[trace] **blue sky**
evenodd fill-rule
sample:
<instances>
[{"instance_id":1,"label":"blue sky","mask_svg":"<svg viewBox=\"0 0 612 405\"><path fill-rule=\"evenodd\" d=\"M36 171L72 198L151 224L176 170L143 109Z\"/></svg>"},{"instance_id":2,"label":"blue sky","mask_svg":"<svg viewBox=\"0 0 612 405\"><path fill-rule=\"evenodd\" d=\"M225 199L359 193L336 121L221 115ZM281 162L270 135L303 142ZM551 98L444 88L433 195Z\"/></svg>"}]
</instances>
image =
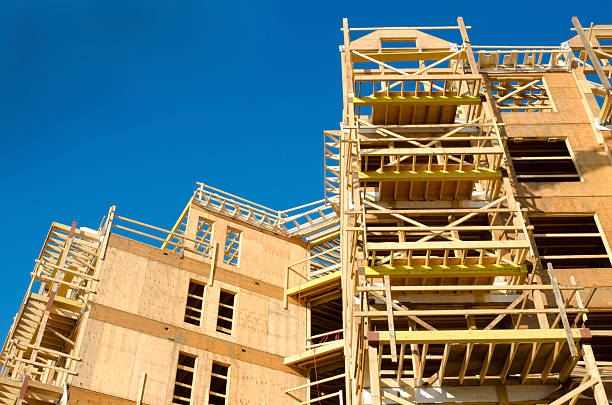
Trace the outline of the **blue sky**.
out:
<instances>
[{"instance_id":1,"label":"blue sky","mask_svg":"<svg viewBox=\"0 0 612 405\"><path fill-rule=\"evenodd\" d=\"M0 248L4 283L0 283L0 334L4 336L20 303L35 259L52 220L96 228L112 203L117 205L118 214L163 227L170 227L199 180L274 208L283 209L323 197L322 129L336 129L341 116L341 81L338 46L341 42L341 17L348 17L350 26L374 26L455 25L457 15L462 15L469 26L473 45L556 45L570 37L571 15L578 15L585 27L592 21L612 24L610 1L591 1L588 9L574 10L575 2L531 2L513 6L507 2L470 3L460 2L405 2L179 1L42 1L0 2L0 118L1 127L0 172L2 183Z\"/></svg>"}]
</instances>

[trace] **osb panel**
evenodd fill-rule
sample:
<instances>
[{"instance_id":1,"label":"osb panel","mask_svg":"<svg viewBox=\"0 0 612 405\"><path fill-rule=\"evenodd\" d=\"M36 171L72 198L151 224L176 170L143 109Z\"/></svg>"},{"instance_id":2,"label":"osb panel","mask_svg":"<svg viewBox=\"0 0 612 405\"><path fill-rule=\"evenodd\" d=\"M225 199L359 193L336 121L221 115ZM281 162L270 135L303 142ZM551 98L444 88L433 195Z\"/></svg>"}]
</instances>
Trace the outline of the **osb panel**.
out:
<instances>
[{"instance_id":1,"label":"osb panel","mask_svg":"<svg viewBox=\"0 0 612 405\"><path fill-rule=\"evenodd\" d=\"M280 287L284 287L285 274L287 266L306 257L307 252L303 243L288 239L237 221L231 221L226 216L212 214L192 204L187 229L187 235L194 237L198 217L208 218L214 222L212 241L218 243L217 266L237 272ZM241 231L239 266L231 266L223 263L223 258L227 226ZM297 280L296 276L292 275L292 279Z\"/></svg>"},{"instance_id":2,"label":"osb panel","mask_svg":"<svg viewBox=\"0 0 612 405\"><path fill-rule=\"evenodd\" d=\"M258 404L267 403L284 403L287 399L284 393L285 389L305 383L305 379L297 375L246 362L167 339L163 339L95 320L92 320L84 338L82 353L83 360L73 385L97 393L135 401L140 387L143 373L147 374L143 402L153 404L170 403L177 361L179 352L184 352L197 357L196 370L194 381L194 403L205 403L210 381L210 371L213 360L230 366L229 382L230 396L230 403ZM79 403L104 404L108 397L89 393L86 398L89 402Z\"/></svg>"},{"instance_id":3,"label":"osb panel","mask_svg":"<svg viewBox=\"0 0 612 405\"><path fill-rule=\"evenodd\" d=\"M422 31L414 30L377 30L364 35L360 33L356 32L351 33L351 37L356 38L351 40L350 46L354 49L366 50L369 49L379 49L381 38L396 38L416 39L418 47L423 50L434 49L438 49L449 50L450 42L444 40L433 36Z\"/></svg>"},{"instance_id":4,"label":"osb panel","mask_svg":"<svg viewBox=\"0 0 612 405\"><path fill-rule=\"evenodd\" d=\"M580 90L579 80L571 73L548 73L543 75L558 112L526 113L503 113L502 116L507 135L512 138L530 138L553 137L567 138L569 148L581 178L579 182L542 182L518 183L516 191L518 197L525 197L530 201L542 196L549 196L557 198L568 197L604 196L612 194L612 182L608 181L612 176L612 168L607 149L600 143L601 135L592 125L592 119L588 110L589 101L594 101L592 93Z\"/></svg>"},{"instance_id":5,"label":"osb panel","mask_svg":"<svg viewBox=\"0 0 612 405\"><path fill-rule=\"evenodd\" d=\"M282 302L274 300L269 300L268 305L267 351L274 353L287 353L294 354L301 351L305 345L306 327L306 312L302 310L301 306L289 305L287 310L283 308ZM289 316L287 316L287 311L289 311Z\"/></svg>"},{"instance_id":6,"label":"osb panel","mask_svg":"<svg viewBox=\"0 0 612 405\"><path fill-rule=\"evenodd\" d=\"M276 298L254 292L215 278L214 286L208 285L205 290L202 322L200 326L183 323L187 291L191 279L207 284L209 278L112 247L108 250L101 274L98 296L95 301L101 304L145 317L154 320L182 327L200 333L205 333L229 341L246 345L253 348L285 356L299 351L303 342L298 336L305 336L305 309L291 304L288 309L269 314L268 307L278 308L282 306L282 291L278 292ZM233 330L230 336L216 331L219 295L220 288L235 293ZM274 321L270 322L270 316L274 316Z\"/></svg>"},{"instance_id":7,"label":"osb panel","mask_svg":"<svg viewBox=\"0 0 612 405\"><path fill-rule=\"evenodd\" d=\"M95 301L105 305L112 306L131 312L137 313L139 305L139 298L142 292L143 283L149 260L131 253L111 247L109 247L107 251L100 275L100 281L97 285L97 293L95 297Z\"/></svg>"},{"instance_id":8,"label":"osb panel","mask_svg":"<svg viewBox=\"0 0 612 405\"><path fill-rule=\"evenodd\" d=\"M594 97L582 74L560 73L547 73L544 77L558 111L549 113L508 113L502 114L507 135L511 137L525 138L544 137L567 137L569 147L582 181L572 182L516 183L517 199L523 208L528 208L530 212L559 213L592 213L596 215L608 247L608 242L612 236L612 190L612 167L608 151L600 142L603 135L592 126L592 112L598 111ZM612 286L612 269L557 269L556 273L560 283L570 284L570 276L574 276L577 283L584 286ZM612 294L605 288L595 294L591 306L603 308L612 307Z\"/></svg>"},{"instance_id":9,"label":"osb panel","mask_svg":"<svg viewBox=\"0 0 612 405\"><path fill-rule=\"evenodd\" d=\"M78 387L82 387L97 392L132 400L136 400L143 372L147 372L147 389L145 393L145 401L149 403L168 403L169 385L173 368L171 360L175 351L174 345L170 342L123 328L90 319L83 341L81 352L82 361L77 370L79 374L74 380L73 384Z\"/></svg>"}]
</instances>

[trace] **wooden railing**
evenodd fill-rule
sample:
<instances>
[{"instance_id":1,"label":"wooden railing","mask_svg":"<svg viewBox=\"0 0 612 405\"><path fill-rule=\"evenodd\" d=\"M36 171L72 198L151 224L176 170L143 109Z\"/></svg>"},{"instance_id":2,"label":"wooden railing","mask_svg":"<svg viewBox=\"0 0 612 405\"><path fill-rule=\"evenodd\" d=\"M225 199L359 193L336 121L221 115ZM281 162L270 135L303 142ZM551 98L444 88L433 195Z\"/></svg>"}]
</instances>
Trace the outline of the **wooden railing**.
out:
<instances>
[{"instance_id":1,"label":"wooden railing","mask_svg":"<svg viewBox=\"0 0 612 405\"><path fill-rule=\"evenodd\" d=\"M554 47L515 47L493 46L472 46L472 48L479 49L475 54L480 72L506 71L510 72L523 71L543 71L562 70L569 71L573 57L571 49L558 46Z\"/></svg>"},{"instance_id":2,"label":"wooden railing","mask_svg":"<svg viewBox=\"0 0 612 405\"><path fill-rule=\"evenodd\" d=\"M337 220L337 214L332 205L323 199L282 211L275 210L223 191L202 183L197 183L199 187L195 194L195 201L202 207L277 233L290 237L302 237L316 231L322 227Z\"/></svg>"},{"instance_id":3,"label":"wooden railing","mask_svg":"<svg viewBox=\"0 0 612 405\"><path fill-rule=\"evenodd\" d=\"M98 229L77 228L75 221L71 227L53 222L31 274L32 278L18 312L0 354L0 376L19 382L29 379L62 388L70 376L76 375L76 364L80 361L78 350L83 331L79 326L87 308L88 303L96 292L96 284L99 278L98 274L108 241L115 208L111 207L108 217ZM62 323L61 331L55 328L56 323ZM61 302L60 308L54 307L57 302Z\"/></svg>"},{"instance_id":4,"label":"wooden railing","mask_svg":"<svg viewBox=\"0 0 612 405\"><path fill-rule=\"evenodd\" d=\"M299 402L295 405L308 405L312 404L317 403L322 400L337 397L340 405L344 405L344 394L343 390L339 390L339 391L328 394L320 395L318 397L312 398L310 396L310 392L311 388L319 385L325 383L345 378L345 374L343 373L341 374L305 384L285 390L285 393L294 399L301 402ZM303 399L298 397L293 393L300 390L306 390L306 394L304 396L307 400L301 400Z\"/></svg>"}]
</instances>

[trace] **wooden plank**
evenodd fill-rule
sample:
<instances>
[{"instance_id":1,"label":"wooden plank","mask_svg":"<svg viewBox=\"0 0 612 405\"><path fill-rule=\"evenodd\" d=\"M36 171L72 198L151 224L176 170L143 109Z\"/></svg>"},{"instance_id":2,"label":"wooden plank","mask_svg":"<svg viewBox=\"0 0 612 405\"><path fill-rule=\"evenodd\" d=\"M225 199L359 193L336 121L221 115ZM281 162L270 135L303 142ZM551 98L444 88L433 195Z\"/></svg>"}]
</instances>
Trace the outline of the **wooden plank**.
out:
<instances>
[{"instance_id":1,"label":"wooden plank","mask_svg":"<svg viewBox=\"0 0 612 405\"><path fill-rule=\"evenodd\" d=\"M585 364L586 370L593 380L597 380L597 383L593 387L594 398L597 405L606 405L609 403L605 389L599 372L598 363L596 360L590 343L584 343L582 346L582 356ZM576 301L579 308L583 310L584 306L580 293L576 290ZM576 284L574 277L570 276L570 281L572 285ZM582 314L582 319L585 323L587 319L586 314ZM594 288L590 291L594 293L595 289ZM577 319L573 322L576 323Z\"/></svg>"},{"instance_id":2,"label":"wooden plank","mask_svg":"<svg viewBox=\"0 0 612 405\"><path fill-rule=\"evenodd\" d=\"M460 292L483 291L493 291L502 290L506 291L539 290L545 291L548 290L552 290L552 286L548 285L532 285L510 284L501 284L499 285L449 285L401 286L391 286L391 291L416 292ZM383 291L385 287L381 286L358 286L356 291ZM582 290L585 288L579 286L575 287L567 286L560 286L560 290L567 291ZM591 331L594 336L597 331Z\"/></svg>"},{"instance_id":3,"label":"wooden plank","mask_svg":"<svg viewBox=\"0 0 612 405\"><path fill-rule=\"evenodd\" d=\"M218 246L218 242L215 242L212 249L212 253L211 258L209 282L208 285L213 286L214 286L215 272L216 268L217 256Z\"/></svg>"},{"instance_id":4,"label":"wooden plank","mask_svg":"<svg viewBox=\"0 0 612 405\"><path fill-rule=\"evenodd\" d=\"M142 405L142 400L144 395L144 391L147 377L147 373L145 371L142 376L140 385L137 397L137 404L135 405Z\"/></svg>"},{"instance_id":5,"label":"wooden plank","mask_svg":"<svg viewBox=\"0 0 612 405\"><path fill-rule=\"evenodd\" d=\"M320 356L329 355L330 353L337 352L341 353L344 348L344 339L341 339L334 341L315 348L306 350L303 352L295 355L289 356L284 358L284 365L294 365L305 361L309 361L313 359L315 355L318 357Z\"/></svg>"},{"instance_id":6,"label":"wooden plank","mask_svg":"<svg viewBox=\"0 0 612 405\"><path fill-rule=\"evenodd\" d=\"M566 338L565 331L560 329L526 329L504 330L499 329L497 330L473 330L421 331L396 331L395 336L396 342L400 344L442 344L453 343L457 344L462 343L486 344L543 342L542 343L566 342ZM368 341L373 343L376 342L387 344L390 342L389 331L368 332ZM582 332L586 329L572 329L572 338L576 341L582 340L583 336Z\"/></svg>"},{"instance_id":7,"label":"wooden plank","mask_svg":"<svg viewBox=\"0 0 612 405\"><path fill-rule=\"evenodd\" d=\"M562 296L558 288L559 287L553 267L551 263L548 263L547 266L548 273L553 287L553 292L559 312L564 330L566 334L570 352L571 357L574 358L578 356L578 353L572 337L572 333L566 311Z\"/></svg>"},{"instance_id":8,"label":"wooden plank","mask_svg":"<svg viewBox=\"0 0 612 405\"><path fill-rule=\"evenodd\" d=\"M473 155L477 154L481 155L488 154L502 154L503 150L498 147L483 147L479 148L475 147L450 147L446 148L442 147L438 148L420 147L416 147L414 148L381 148L361 149L359 153L363 156L392 156L415 155L422 155L426 156L433 155Z\"/></svg>"},{"instance_id":9,"label":"wooden plank","mask_svg":"<svg viewBox=\"0 0 612 405\"><path fill-rule=\"evenodd\" d=\"M577 17L572 17L572 22L589 58L593 64L596 73L601 83L604 87L607 92L612 91L612 86L608 78L604 72L598 57L596 56L588 38L587 38Z\"/></svg>"},{"instance_id":10,"label":"wooden plank","mask_svg":"<svg viewBox=\"0 0 612 405\"><path fill-rule=\"evenodd\" d=\"M411 310L398 310L394 312L394 316L399 317L440 316L454 316L473 315L477 316L488 315L506 314L510 315L527 314L558 314L559 310L555 308L541 308L519 309L493 308L485 309L480 308L476 309L439 309L431 310L427 309ZM379 319L384 319L386 316L386 311L369 310L371 311L355 311L353 316L360 317L365 317ZM577 309L573 309L567 312L582 312L582 310Z\"/></svg>"},{"instance_id":11,"label":"wooden plank","mask_svg":"<svg viewBox=\"0 0 612 405\"><path fill-rule=\"evenodd\" d=\"M478 105L482 102L480 96L367 96L365 97L353 97L353 101L356 106L372 106L386 104L413 104L436 105Z\"/></svg>"},{"instance_id":12,"label":"wooden plank","mask_svg":"<svg viewBox=\"0 0 612 405\"><path fill-rule=\"evenodd\" d=\"M385 298L387 314L388 327L390 334L390 345L392 361L397 363L397 351L395 339L395 331L393 315L393 309L392 305L393 301L390 286L390 278L388 274L383 277L385 289Z\"/></svg>"},{"instance_id":13,"label":"wooden plank","mask_svg":"<svg viewBox=\"0 0 612 405\"><path fill-rule=\"evenodd\" d=\"M378 61L385 62L421 61L438 60L451 55L456 52L449 50L431 50L425 51L418 49L404 49L400 51L396 50L380 53L376 51L368 50L357 50L365 56L375 57ZM367 62L369 61L363 57L353 54L352 59L352 63Z\"/></svg>"},{"instance_id":14,"label":"wooden plank","mask_svg":"<svg viewBox=\"0 0 612 405\"><path fill-rule=\"evenodd\" d=\"M552 402L550 402L550 405L561 405L570 400L597 383L598 381L594 379L591 379L575 388L559 398Z\"/></svg>"},{"instance_id":15,"label":"wooden plank","mask_svg":"<svg viewBox=\"0 0 612 405\"><path fill-rule=\"evenodd\" d=\"M372 405L382 405L381 395L380 380L380 372L378 362L378 348L374 345L369 345L367 349L368 353L368 360L370 380L370 387L371 393Z\"/></svg>"},{"instance_id":16,"label":"wooden plank","mask_svg":"<svg viewBox=\"0 0 612 405\"><path fill-rule=\"evenodd\" d=\"M436 250L449 249L453 250L468 249L518 249L531 247L528 240L504 240L500 241L444 241L410 242L368 242L368 251L387 251L410 250Z\"/></svg>"},{"instance_id":17,"label":"wooden plank","mask_svg":"<svg viewBox=\"0 0 612 405\"><path fill-rule=\"evenodd\" d=\"M412 402L402 398L387 391L383 391L383 397L387 399L389 399L401 405L414 405L416 404Z\"/></svg>"},{"instance_id":18,"label":"wooden plank","mask_svg":"<svg viewBox=\"0 0 612 405\"><path fill-rule=\"evenodd\" d=\"M382 74L377 70L372 73L360 72L355 73L353 77L355 81L365 82L382 81L430 81L481 81L483 77L478 74L458 74L448 73L424 74L414 75L408 74L386 73Z\"/></svg>"},{"instance_id":19,"label":"wooden plank","mask_svg":"<svg viewBox=\"0 0 612 405\"><path fill-rule=\"evenodd\" d=\"M501 170L496 170L481 168L482 169L459 170L435 170L429 171L425 170L405 171L386 171L382 172L378 171L359 172L358 176L361 181L396 181L400 180L413 181L430 181L434 180L455 181L493 180L502 178Z\"/></svg>"},{"instance_id":20,"label":"wooden plank","mask_svg":"<svg viewBox=\"0 0 612 405\"><path fill-rule=\"evenodd\" d=\"M321 289L337 282L341 279L341 272L342 271L338 270L330 274L323 276L317 278L301 284L295 287L290 288L286 291L288 296L301 295L307 295L312 292Z\"/></svg>"},{"instance_id":21,"label":"wooden plank","mask_svg":"<svg viewBox=\"0 0 612 405\"><path fill-rule=\"evenodd\" d=\"M467 264L465 265L392 265L370 266L364 267L365 275L369 277L386 276L384 275L393 276L416 277L429 276L451 277L464 276L470 277L487 276L509 276L527 274L526 264L519 265L509 264ZM438 290L438 286L430 288ZM392 289L399 288L394 286ZM510 285L505 288L511 288ZM428 244L433 242L427 242Z\"/></svg>"},{"instance_id":22,"label":"wooden plank","mask_svg":"<svg viewBox=\"0 0 612 405\"><path fill-rule=\"evenodd\" d=\"M311 248L320 244L339 238L340 234L340 231L337 231L330 234L311 241L310 240L309 245Z\"/></svg>"}]
</instances>

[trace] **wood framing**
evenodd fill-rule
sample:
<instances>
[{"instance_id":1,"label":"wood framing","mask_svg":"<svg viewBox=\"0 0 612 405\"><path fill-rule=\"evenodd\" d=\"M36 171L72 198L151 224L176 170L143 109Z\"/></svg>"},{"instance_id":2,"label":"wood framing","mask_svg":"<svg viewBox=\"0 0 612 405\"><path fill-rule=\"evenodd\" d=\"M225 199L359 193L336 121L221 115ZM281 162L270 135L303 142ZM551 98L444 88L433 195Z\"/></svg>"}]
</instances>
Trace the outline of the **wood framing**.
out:
<instances>
[{"instance_id":1,"label":"wood framing","mask_svg":"<svg viewBox=\"0 0 612 405\"><path fill-rule=\"evenodd\" d=\"M199 182L172 227L165 228L117 214L113 206L97 229L52 223L31 273L31 281L0 353L0 405L90 404L292 404L296 405L487 404L607 404L612 385L612 248L612 184L612 25L582 26L575 16L571 22L576 35L558 46L498 46L473 44L462 16L454 26L354 28L343 18L341 30L342 121L339 128L323 132L324 195L321 199L282 211Z\"/></svg>"}]
</instances>

